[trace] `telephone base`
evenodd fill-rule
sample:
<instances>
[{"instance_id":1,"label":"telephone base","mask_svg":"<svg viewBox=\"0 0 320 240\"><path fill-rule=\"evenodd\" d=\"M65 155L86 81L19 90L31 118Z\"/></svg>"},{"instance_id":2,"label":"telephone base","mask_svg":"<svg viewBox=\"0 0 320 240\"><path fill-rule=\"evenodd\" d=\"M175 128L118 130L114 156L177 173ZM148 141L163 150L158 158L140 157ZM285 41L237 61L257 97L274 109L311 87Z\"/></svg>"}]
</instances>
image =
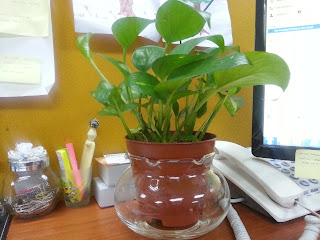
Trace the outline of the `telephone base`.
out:
<instances>
[{"instance_id":1,"label":"telephone base","mask_svg":"<svg viewBox=\"0 0 320 240\"><path fill-rule=\"evenodd\" d=\"M275 202L271 199L269 197L261 185L257 183L257 181L245 173L242 169L238 168L234 161L227 159L221 160L213 159L213 166L215 167L225 176L227 180L238 186L238 187L249 196L244 198L248 201L248 206L254 209L258 207L255 205L260 205L262 209L269 213L277 222L285 222L309 214L310 212L298 205L291 208L286 208L281 206ZM320 196L319 194L311 196L305 196L301 199L301 203L310 209L314 211L320 211ZM251 202L256 202L256 204L251 204ZM242 194L241 197L245 197ZM260 212L264 212L262 211L256 210Z\"/></svg>"},{"instance_id":2,"label":"telephone base","mask_svg":"<svg viewBox=\"0 0 320 240\"><path fill-rule=\"evenodd\" d=\"M268 217L272 218L272 216L256 202L247 194L243 191L236 185L229 180L227 178L227 182L229 186L231 198L234 199L242 198L244 199L241 203L258 212Z\"/></svg>"}]
</instances>

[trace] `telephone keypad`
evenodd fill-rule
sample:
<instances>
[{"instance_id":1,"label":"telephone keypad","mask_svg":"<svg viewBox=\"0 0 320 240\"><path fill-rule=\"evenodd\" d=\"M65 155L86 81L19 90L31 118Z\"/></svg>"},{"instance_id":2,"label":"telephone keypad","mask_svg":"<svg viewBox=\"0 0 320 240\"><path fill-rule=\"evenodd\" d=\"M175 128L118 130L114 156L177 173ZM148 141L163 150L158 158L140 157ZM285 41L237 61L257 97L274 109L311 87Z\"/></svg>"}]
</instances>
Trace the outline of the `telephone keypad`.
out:
<instances>
[{"instance_id":1,"label":"telephone keypad","mask_svg":"<svg viewBox=\"0 0 320 240\"><path fill-rule=\"evenodd\" d=\"M282 171L280 172L286 173L284 174L289 174L290 172L288 169L284 168L280 170Z\"/></svg>"},{"instance_id":2,"label":"telephone keypad","mask_svg":"<svg viewBox=\"0 0 320 240\"><path fill-rule=\"evenodd\" d=\"M309 179L309 182L316 184L318 184L318 180L314 179Z\"/></svg>"},{"instance_id":3,"label":"telephone keypad","mask_svg":"<svg viewBox=\"0 0 320 240\"><path fill-rule=\"evenodd\" d=\"M309 182L308 182L304 180L300 180L299 183L304 186L309 186L310 185Z\"/></svg>"},{"instance_id":4,"label":"telephone keypad","mask_svg":"<svg viewBox=\"0 0 320 240\"><path fill-rule=\"evenodd\" d=\"M273 166L286 175L289 175L291 179L303 189L305 195L310 196L316 194L320 194L320 181L316 179L305 179L297 177L294 176L295 166L295 162L293 161L289 161L274 159L270 159L269 161Z\"/></svg>"}]
</instances>

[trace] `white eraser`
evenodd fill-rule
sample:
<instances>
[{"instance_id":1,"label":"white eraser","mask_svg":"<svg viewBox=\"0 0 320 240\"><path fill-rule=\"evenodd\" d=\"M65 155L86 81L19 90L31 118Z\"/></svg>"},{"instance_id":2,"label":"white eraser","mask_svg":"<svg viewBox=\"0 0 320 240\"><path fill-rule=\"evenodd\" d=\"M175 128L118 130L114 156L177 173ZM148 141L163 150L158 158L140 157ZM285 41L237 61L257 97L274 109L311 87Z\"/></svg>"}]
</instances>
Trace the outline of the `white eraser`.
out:
<instances>
[{"instance_id":1,"label":"white eraser","mask_svg":"<svg viewBox=\"0 0 320 240\"><path fill-rule=\"evenodd\" d=\"M115 186L122 175L123 175L124 171L131 165L128 163L125 164L109 165L107 165L99 164L99 175L103 180L108 187L110 187Z\"/></svg>"},{"instance_id":2,"label":"white eraser","mask_svg":"<svg viewBox=\"0 0 320 240\"><path fill-rule=\"evenodd\" d=\"M93 177L93 194L98 204L101 208L109 207L114 205L114 191L115 187L108 187L103 180L99 177L95 177L94 179Z\"/></svg>"}]
</instances>

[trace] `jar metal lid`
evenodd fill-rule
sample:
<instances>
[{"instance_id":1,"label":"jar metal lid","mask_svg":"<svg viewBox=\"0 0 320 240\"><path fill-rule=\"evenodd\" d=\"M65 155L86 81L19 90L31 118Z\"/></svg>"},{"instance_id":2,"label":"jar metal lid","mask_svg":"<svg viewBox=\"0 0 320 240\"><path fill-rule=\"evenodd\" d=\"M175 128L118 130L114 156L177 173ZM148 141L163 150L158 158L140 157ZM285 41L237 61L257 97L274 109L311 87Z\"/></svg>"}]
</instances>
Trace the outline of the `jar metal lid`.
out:
<instances>
[{"instance_id":1,"label":"jar metal lid","mask_svg":"<svg viewBox=\"0 0 320 240\"><path fill-rule=\"evenodd\" d=\"M10 165L10 170L13 172L18 172L33 171L43 169L49 166L49 159L46 155L45 157L39 158L35 160L36 159L26 159L22 161L21 160L19 161L10 159L9 161Z\"/></svg>"},{"instance_id":2,"label":"jar metal lid","mask_svg":"<svg viewBox=\"0 0 320 240\"><path fill-rule=\"evenodd\" d=\"M19 143L21 144L17 144L15 150L11 150L8 152L8 156L10 165L10 170L14 172L18 172L33 171L43 169L49 166L49 159L47 155L47 151L41 146L35 147L33 147L32 143Z\"/></svg>"}]
</instances>

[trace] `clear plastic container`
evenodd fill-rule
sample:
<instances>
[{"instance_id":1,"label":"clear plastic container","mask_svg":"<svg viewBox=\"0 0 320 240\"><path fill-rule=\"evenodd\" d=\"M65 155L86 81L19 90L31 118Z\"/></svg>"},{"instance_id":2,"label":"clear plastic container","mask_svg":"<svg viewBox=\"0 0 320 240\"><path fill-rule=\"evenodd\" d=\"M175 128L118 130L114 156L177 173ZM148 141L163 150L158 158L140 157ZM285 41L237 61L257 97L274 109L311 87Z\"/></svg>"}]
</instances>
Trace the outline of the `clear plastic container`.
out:
<instances>
[{"instance_id":1,"label":"clear plastic container","mask_svg":"<svg viewBox=\"0 0 320 240\"><path fill-rule=\"evenodd\" d=\"M155 163L144 157L135 156L127 154L131 161L131 167L127 169L117 184L115 190L115 208L117 213L120 218L129 228L138 233L147 237L155 239L189 239L198 237L211 231L221 223L227 214L230 204L230 193L226 180L212 164L213 153L206 155L198 161L190 159L159 160Z\"/></svg>"},{"instance_id":2,"label":"clear plastic container","mask_svg":"<svg viewBox=\"0 0 320 240\"><path fill-rule=\"evenodd\" d=\"M3 197L3 204L7 211L12 214L21 218L30 219L45 215L51 212L55 207L61 197L61 191L59 179L49 166L49 159L46 151L41 147L33 148L29 145L19 148L18 145L15 151L10 151L8 155L9 157L10 168L11 172L5 177L2 195Z\"/></svg>"},{"instance_id":3,"label":"clear plastic container","mask_svg":"<svg viewBox=\"0 0 320 240\"><path fill-rule=\"evenodd\" d=\"M61 179L63 185L65 205L70 208L80 208L88 205L90 201L91 180L92 178L92 166L85 169L78 170L78 180L73 170L68 170L60 169Z\"/></svg>"}]
</instances>

